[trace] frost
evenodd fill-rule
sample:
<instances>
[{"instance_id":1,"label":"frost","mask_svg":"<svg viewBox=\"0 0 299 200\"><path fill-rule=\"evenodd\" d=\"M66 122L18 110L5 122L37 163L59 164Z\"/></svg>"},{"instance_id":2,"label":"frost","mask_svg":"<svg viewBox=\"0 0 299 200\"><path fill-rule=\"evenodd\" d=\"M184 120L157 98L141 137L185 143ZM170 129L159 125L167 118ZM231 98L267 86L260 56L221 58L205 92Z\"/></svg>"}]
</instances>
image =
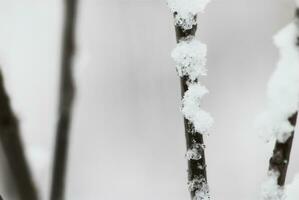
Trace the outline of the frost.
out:
<instances>
[{"instance_id":1,"label":"frost","mask_svg":"<svg viewBox=\"0 0 299 200\"><path fill-rule=\"evenodd\" d=\"M292 183L287 186L286 187L285 191L286 195L286 200L298 200L299 198L299 189L298 191L299 185L299 173L295 178Z\"/></svg>"},{"instance_id":2,"label":"frost","mask_svg":"<svg viewBox=\"0 0 299 200\"><path fill-rule=\"evenodd\" d=\"M210 114L200 108L200 101L203 96L208 93L208 90L203 86L202 86L198 83L190 83L188 87L188 89L185 93L182 102L182 111L186 119L188 119L193 124L196 131L202 134L208 134L209 131L214 122L214 121Z\"/></svg>"},{"instance_id":3,"label":"frost","mask_svg":"<svg viewBox=\"0 0 299 200\"><path fill-rule=\"evenodd\" d=\"M277 181L279 174L273 171L270 171L268 174L267 180L263 183L261 190L261 200L284 200L285 198L284 192L282 188L277 183Z\"/></svg>"},{"instance_id":4,"label":"frost","mask_svg":"<svg viewBox=\"0 0 299 200\"><path fill-rule=\"evenodd\" d=\"M194 180L188 181L188 187L189 191L196 191L201 189L202 187L202 185L206 183L205 178L201 177L195 177L197 178L192 179Z\"/></svg>"},{"instance_id":5,"label":"frost","mask_svg":"<svg viewBox=\"0 0 299 200\"><path fill-rule=\"evenodd\" d=\"M209 189L208 185L204 182L202 185L201 189L196 191L195 194L194 200L210 200Z\"/></svg>"},{"instance_id":6,"label":"frost","mask_svg":"<svg viewBox=\"0 0 299 200\"><path fill-rule=\"evenodd\" d=\"M172 12L175 14L175 23L176 25L181 27L185 30L191 29L193 25L197 24L196 23L196 14L200 12L203 12L206 6L210 1L211 0L167 0L167 3Z\"/></svg>"},{"instance_id":7,"label":"frost","mask_svg":"<svg viewBox=\"0 0 299 200\"><path fill-rule=\"evenodd\" d=\"M194 148L190 149L186 152L186 158L189 160L199 160L203 157L202 156L198 149Z\"/></svg>"},{"instance_id":8,"label":"frost","mask_svg":"<svg viewBox=\"0 0 299 200\"><path fill-rule=\"evenodd\" d=\"M189 79L192 81L196 80L200 75L205 75L207 74L207 70L205 66L207 61L206 56L207 52L207 48L205 44L204 44L192 37L186 40L182 41L179 42L177 46L173 51L171 55L174 60L176 64L177 71L180 77L187 76L189 76Z\"/></svg>"},{"instance_id":9,"label":"frost","mask_svg":"<svg viewBox=\"0 0 299 200\"><path fill-rule=\"evenodd\" d=\"M291 134L294 128L287 120L298 110L299 96L299 50L297 45L296 47L298 33L298 29L295 23L290 23L274 37L274 43L279 49L280 59L274 72L268 84L268 93L267 91L268 100L267 111L258 117L257 123L258 131L265 136L262 136L268 140L274 136L281 142L285 142Z\"/></svg>"},{"instance_id":10,"label":"frost","mask_svg":"<svg viewBox=\"0 0 299 200\"><path fill-rule=\"evenodd\" d=\"M194 179L188 182L188 185L189 191L195 191L195 198L194 196L193 200L209 200L210 198L209 192L209 188L206 182L205 178L194 178Z\"/></svg>"}]
</instances>

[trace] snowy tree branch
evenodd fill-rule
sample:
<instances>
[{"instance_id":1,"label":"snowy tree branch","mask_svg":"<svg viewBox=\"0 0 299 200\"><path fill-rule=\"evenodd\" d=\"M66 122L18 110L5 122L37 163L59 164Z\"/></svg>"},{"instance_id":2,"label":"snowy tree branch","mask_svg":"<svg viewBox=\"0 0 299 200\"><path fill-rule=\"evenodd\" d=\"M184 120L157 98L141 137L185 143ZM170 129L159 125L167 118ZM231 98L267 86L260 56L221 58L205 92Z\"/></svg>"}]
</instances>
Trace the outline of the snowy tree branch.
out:
<instances>
[{"instance_id":1,"label":"snowy tree branch","mask_svg":"<svg viewBox=\"0 0 299 200\"><path fill-rule=\"evenodd\" d=\"M71 122L73 106L75 91L73 76L73 60L75 48L75 37L77 6L77 0L65 0L65 20L63 37L62 52L61 75L61 79L59 107L59 116L57 130L56 135L54 164L52 178L51 195L50 200L60 200L64 199L65 182L66 176L68 147L69 145L69 138Z\"/></svg>"},{"instance_id":2,"label":"snowy tree branch","mask_svg":"<svg viewBox=\"0 0 299 200\"><path fill-rule=\"evenodd\" d=\"M272 171L278 172L278 176L277 183L280 186L284 186L286 178L287 172L292 146L294 135L294 130L291 135L284 144L278 141L276 142L272 158L271 156L269 170ZM290 116L289 121L292 126L296 126L297 117L297 113L291 117Z\"/></svg>"},{"instance_id":3,"label":"snowy tree branch","mask_svg":"<svg viewBox=\"0 0 299 200\"><path fill-rule=\"evenodd\" d=\"M209 0L168 0L167 2L174 15L177 46L172 53L172 57L175 61L178 74L180 76L182 100L182 112L184 116L185 133L187 150L186 157L188 161L188 186L192 200L209 200L209 189L207 183L207 179L205 155L205 147L203 139L203 135L207 135L213 122L213 120L209 113L201 109L200 104L201 98L208 93L207 89L199 83L199 77L206 75L207 71L205 67L206 63L206 45L195 39L195 35L197 28L197 13L203 11Z\"/></svg>"},{"instance_id":4,"label":"snowy tree branch","mask_svg":"<svg viewBox=\"0 0 299 200\"><path fill-rule=\"evenodd\" d=\"M299 97L299 45L298 41L299 31L299 10L296 8L296 20L285 27L274 37L274 42L279 50L280 58L276 68L268 84L268 99L269 99L267 111L262 114L258 120L258 126L260 129L261 133L265 133L266 138L276 137L276 142L273 153L269 163L268 180L262 185L262 200L280 200L286 198L285 187L286 176L290 158L296 123L297 121Z\"/></svg>"},{"instance_id":5,"label":"snowy tree branch","mask_svg":"<svg viewBox=\"0 0 299 200\"><path fill-rule=\"evenodd\" d=\"M38 198L36 187L33 181L27 161L24 153L25 151L20 134L19 126L19 122L12 109L9 97L5 89L4 83L4 79L1 70L0 73L0 133L0 137L2 146L5 154L8 161L9 167L12 173L18 190L19 196L21 200L37 200Z\"/></svg>"},{"instance_id":6,"label":"snowy tree branch","mask_svg":"<svg viewBox=\"0 0 299 200\"><path fill-rule=\"evenodd\" d=\"M277 141L274 148L273 155L270 160L270 163L269 170L278 172L278 176L277 183L280 186L284 186L286 178L287 172L292 146L294 135L294 130L293 130L290 135L285 142L282 142L278 140ZM299 53L299 45L298 41L299 33L299 26L298 22L299 18L299 10L297 7L295 14L297 22L297 30L295 34L295 38L293 38L294 44L297 47L295 51L298 55ZM298 113L296 112L291 115L288 119L289 122L292 127L296 127L297 117ZM298 99L299 99L298 95L299 91L296 91L296 95L295 102L294 104L298 106ZM299 90L298 86L294 85L293 87L297 90ZM294 64L299 65L298 58ZM298 77L299 75L296 74L297 85L298 83ZM299 72L298 67L298 66L296 71ZM291 72L294 73L294 71ZM292 87L291 84L290 87Z\"/></svg>"}]
</instances>

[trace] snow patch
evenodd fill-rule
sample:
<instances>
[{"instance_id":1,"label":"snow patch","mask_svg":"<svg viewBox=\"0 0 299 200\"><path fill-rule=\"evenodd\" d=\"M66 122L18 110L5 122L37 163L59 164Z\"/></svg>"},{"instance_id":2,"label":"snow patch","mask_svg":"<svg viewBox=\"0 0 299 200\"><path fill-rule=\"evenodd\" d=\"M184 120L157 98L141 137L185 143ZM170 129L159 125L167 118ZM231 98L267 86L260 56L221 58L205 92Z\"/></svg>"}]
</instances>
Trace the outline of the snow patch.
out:
<instances>
[{"instance_id":1,"label":"snow patch","mask_svg":"<svg viewBox=\"0 0 299 200\"><path fill-rule=\"evenodd\" d=\"M214 122L214 120L209 113L200 108L200 103L201 99L204 95L208 93L208 90L203 86L198 83L190 83L188 87L188 89L185 93L182 102L182 111L186 119L188 119L194 125L195 131L196 131L202 134L206 134L207 135Z\"/></svg>"},{"instance_id":2,"label":"snow patch","mask_svg":"<svg viewBox=\"0 0 299 200\"><path fill-rule=\"evenodd\" d=\"M196 25L196 14L200 12L203 12L210 0L167 0L167 3L172 12L174 13L175 17L175 25L179 26L185 30L187 30L192 29L193 25Z\"/></svg>"},{"instance_id":3,"label":"snow patch","mask_svg":"<svg viewBox=\"0 0 299 200\"><path fill-rule=\"evenodd\" d=\"M269 140L274 137L281 142L285 142L289 137L294 128L289 122L288 119L298 110L299 96L299 49L297 45L298 29L297 25L293 22L288 25L277 34L274 37L274 44L278 47L280 55L280 59L274 72L268 84L268 93L267 91L268 101L267 110L258 117L256 125L260 134L267 140Z\"/></svg>"},{"instance_id":4,"label":"snow patch","mask_svg":"<svg viewBox=\"0 0 299 200\"><path fill-rule=\"evenodd\" d=\"M268 174L268 176L266 180L262 185L261 192L261 200L284 200L285 198L284 192L282 187L281 187L277 184L277 180L279 176L279 173L273 171L269 171Z\"/></svg>"},{"instance_id":5,"label":"snow patch","mask_svg":"<svg viewBox=\"0 0 299 200\"><path fill-rule=\"evenodd\" d=\"M206 57L207 53L207 49L206 45L197 40L193 37L191 37L186 40L182 41L180 41L175 49L173 50L171 55L176 64L176 67L179 77L188 76L191 81L195 81L200 75L204 76L207 75L207 70L205 66L207 61Z\"/></svg>"},{"instance_id":6,"label":"snow patch","mask_svg":"<svg viewBox=\"0 0 299 200\"><path fill-rule=\"evenodd\" d=\"M297 174L294 179L292 183L286 186L285 192L286 194L286 200L298 200L299 198L299 189L298 191L299 185L299 174Z\"/></svg>"}]
</instances>

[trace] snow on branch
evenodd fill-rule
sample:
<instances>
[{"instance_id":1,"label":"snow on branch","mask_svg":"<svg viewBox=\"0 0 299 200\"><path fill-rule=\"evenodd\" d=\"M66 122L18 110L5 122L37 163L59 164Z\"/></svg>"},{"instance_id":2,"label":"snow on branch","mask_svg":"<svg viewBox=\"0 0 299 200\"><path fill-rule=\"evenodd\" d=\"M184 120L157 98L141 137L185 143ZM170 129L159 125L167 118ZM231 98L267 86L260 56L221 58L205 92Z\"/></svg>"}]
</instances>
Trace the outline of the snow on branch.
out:
<instances>
[{"instance_id":1,"label":"snow on branch","mask_svg":"<svg viewBox=\"0 0 299 200\"><path fill-rule=\"evenodd\" d=\"M269 171L268 174L266 181L262 184L261 193L261 200L281 200L285 199L283 188L277 184L277 180L279 176L279 172Z\"/></svg>"},{"instance_id":2,"label":"snow on branch","mask_svg":"<svg viewBox=\"0 0 299 200\"><path fill-rule=\"evenodd\" d=\"M175 17L175 25L177 25L186 30L192 29L193 25L196 25L196 14L200 12L203 12L206 6L210 1L211 0L167 0L167 3L172 12L174 13Z\"/></svg>"},{"instance_id":3,"label":"snow on branch","mask_svg":"<svg viewBox=\"0 0 299 200\"><path fill-rule=\"evenodd\" d=\"M193 199L194 200L210 200L209 192L209 188L204 177L199 177L195 178L191 181L188 182L188 185L189 191L195 191L195 195Z\"/></svg>"},{"instance_id":4,"label":"snow on branch","mask_svg":"<svg viewBox=\"0 0 299 200\"><path fill-rule=\"evenodd\" d=\"M206 62L207 46L194 38L197 28L197 15L199 12L203 12L210 0L167 0L167 3L173 13L175 20L175 24L177 44L171 55L176 65L177 72L181 79L182 93L182 108L181 108L184 118L187 147L186 157L188 161L188 185L192 200L209 200L210 197L207 182L207 178L205 157L203 135L208 135L211 127L214 121L210 114L201 108L201 100L208 92L207 88L199 83L200 76L207 76Z\"/></svg>"},{"instance_id":5,"label":"snow on branch","mask_svg":"<svg viewBox=\"0 0 299 200\"><path fill-rule=\"evenodd\" d=\"M298 200L299 198L299 189L298 191L299 185L299 174L297 174L294 179L292 183L286 186L285 192L286 196L286 199L284 200Z\"/></svg>"},{"instance_id":6,"label":"snow on branch","mask_svg":"<svg viewBox=\"0 0 299 200\"><path fill-rule=\"evenodd\" d=\"M174 60L175 61L178 74L180 77L187 76L189 77L191 81L194 81L199 78L200 75L204 76L207 75L207 70L205 66L207 61L206 56L207 52L207 48L206 45L197 40L193 37L191 37L186 40L180 41L176 48L173 50L171 55Z\"/></svg>"},{"instance_id":7,"label":"snow on branch","mask_svg":"<svg viewBox=\"0 0 299 200\"><path fill-rule=\"evenodd\" d=\"M257 122L257 128L262 137L268 141L274 136L279 142L284 143L291 135L294 128L290 123L289 118L298 110L299 96L299 56L297 43L298 29L297 25L293 22L288 25L284 28L276 35L274 37L274 44L278 47L280 55L280 59L274 72L268 84L268 90L267 94L268 98L267 110L258 117Z\"/></svg>"},{"instance_id":8,"label":"snow on branch","mask_svg":"<svg viewBox=\"0 0 299 200\"><path fill-rule=\"evenodd\" d=\"M299 189L298 191L299 185L299 174L297 174L292 182L286 186L285 185L285 189L282 187L277 185L276 182L276 181L278 177L278 173L273 172L269 172L267 180L264 183L262 187L262 200L298 200L299 198Z\"/></svg>"},{"instance_id":9,"label":"snow on branch","mask_svg":"<svg viewBox=\"0 0 299 200\"><path fill-rule=\"evenodd\" d=\"M214 121L210 114L202 109L200 107L200 103L201 99L204 95L208 93L208 90L203 86L198 83L190 83L188 87L188 89L185 93L182 102L182 111L186 119L193 123L194 127L196 131L202 134L208 134L209 131Z\"/></svg>"}]
</instances>

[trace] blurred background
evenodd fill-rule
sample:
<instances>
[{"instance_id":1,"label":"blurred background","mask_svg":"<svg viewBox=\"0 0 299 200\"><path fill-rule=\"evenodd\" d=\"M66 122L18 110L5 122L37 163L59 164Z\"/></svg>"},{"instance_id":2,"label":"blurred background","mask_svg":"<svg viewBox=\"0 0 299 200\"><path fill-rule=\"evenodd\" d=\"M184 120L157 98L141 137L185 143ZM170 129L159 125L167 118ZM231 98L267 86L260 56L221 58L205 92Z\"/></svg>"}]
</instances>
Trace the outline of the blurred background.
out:
<instances>
[{"instance_id":1,"label":"blurred background","mask_svg":"<svg viewBox=\"0 0 299 200\"><path fill-rule=\"evenodd\" d=\"M183 120L180 110L180 85L170 53L175 46L175 36L172 16L164 0L80 0L79 4L75 74L77 93L71 133L69 165L67 177L67 200L117 200L150 200L155 199L188 200L189 196L186 184L187 180ZM273 148L273 143L265 144L259 137L253 127L255 116L265 108L266 100L266 84L278 58L278 52L272 43L272 36L293 18L295 6L292 0L214 0L207 6L206 13L199 16L200 29L199 34L201 40L208 45L208 62L209 76L202 81L210 89L210 94L204 98L203 107L215 117L215 124L209 137L205 139L207 146L208 180L210 185L212 198L218 200L250 200L258 198L261 183L265 177L268 166L268 161ZM63 1L55 0L0 0L0 65L4 72L6 86L12 100L13 107L21 122L22 134L35 179L39 185L44 200L48 198L54 140L57 118L58 89L59 83L61 40L63 16ZM8 200L17 200L4 154L0 150L0 193ZM299 137L295 137L288 177L288 183L299 171Z\"/></svg>"}]
</instances>

